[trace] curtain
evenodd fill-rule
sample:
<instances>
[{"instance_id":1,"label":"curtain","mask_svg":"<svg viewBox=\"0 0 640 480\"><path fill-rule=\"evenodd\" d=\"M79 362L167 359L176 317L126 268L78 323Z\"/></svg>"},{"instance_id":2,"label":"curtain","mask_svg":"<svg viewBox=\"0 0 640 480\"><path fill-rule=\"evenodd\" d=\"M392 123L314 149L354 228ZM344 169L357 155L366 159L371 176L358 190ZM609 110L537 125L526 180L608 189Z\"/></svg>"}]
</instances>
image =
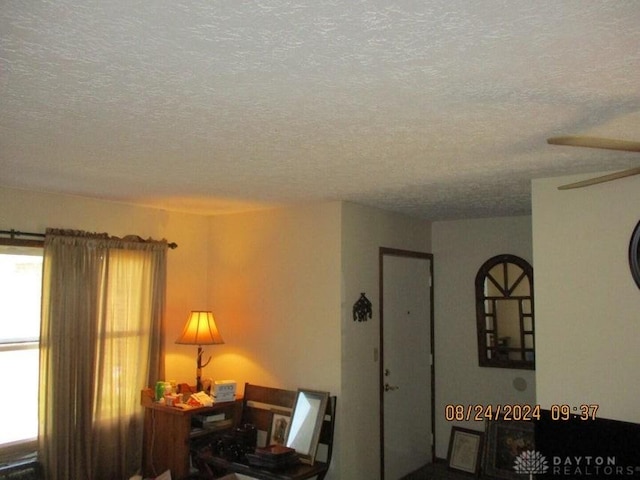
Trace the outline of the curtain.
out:
<instances>
[{"instance_id":1,"label":"curtain","mask_svg":"<svg viewBox=\"0 0 640 480\"><path fill-rule=\"evenodd\" d=\"M39 423L39 453L48 480L99 480L127 479L139 469L142 443L143 410L140 406L140 390L163 377L163 326L166 274L166 241L143 241L137 237L120 239L101 234L48 229L44 247L40 374Z\"/></svg>"}]
</instances>

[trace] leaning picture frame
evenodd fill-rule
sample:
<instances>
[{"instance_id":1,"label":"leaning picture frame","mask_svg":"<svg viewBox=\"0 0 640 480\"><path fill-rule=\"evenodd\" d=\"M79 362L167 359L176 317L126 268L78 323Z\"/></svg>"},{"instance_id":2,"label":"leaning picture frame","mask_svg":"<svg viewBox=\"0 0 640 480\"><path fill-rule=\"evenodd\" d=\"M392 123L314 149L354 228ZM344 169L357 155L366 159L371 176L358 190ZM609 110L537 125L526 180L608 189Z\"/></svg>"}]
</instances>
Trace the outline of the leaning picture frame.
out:
<instances>
[{"instance_id":1,"label":"leaning picture frame","mask_svg":"<svg viewBox=\"0 0 640 480\"><path fill-rule=\"evenodd\" d=\"M522 480L524 471L518 471L519 460L524 452L535 452L535 440L534 423L529 421L508 421L500 419L487 420L485 431L485 448L482 468L484 473L497 479L512 480Z\"/></svg>"},{"instance_id":2,"label":"leaning picture frame","mask_svg":"<svg viewBox=\"0 0 640 480\"><path fill-rule=\"evenodd\" d=\"M482 457L484 433L482 432L455 426L452 426L451 431L447 457L447 464L449 469L477 476L480 471Z\"/></svg>"},{"instance_id":3,"label":"leaning picture frame","mask_svg":"<svg viewBox=\"0 0 640 480\"><path fill-rule=\"evenodd\" d=\"M286 439L285 446L295 449L299 457L301 462L313 465L323 423L329 398L329 393L315 390L298 389L294 403Z\"/></svg>"}]
</instances>

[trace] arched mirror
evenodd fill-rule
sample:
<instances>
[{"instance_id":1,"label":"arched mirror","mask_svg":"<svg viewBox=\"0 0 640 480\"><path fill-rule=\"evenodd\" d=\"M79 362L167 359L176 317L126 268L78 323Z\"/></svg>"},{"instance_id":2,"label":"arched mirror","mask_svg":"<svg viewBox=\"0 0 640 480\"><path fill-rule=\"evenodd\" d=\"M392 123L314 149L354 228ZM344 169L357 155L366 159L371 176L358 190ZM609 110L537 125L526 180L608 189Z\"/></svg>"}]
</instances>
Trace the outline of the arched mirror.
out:
<instances>
[{"instance_id":1,"label":"arched mirror","mask_svg":"<svg viewBox=\"0 0 640 480\"><path fill-rule=\"evenodd\" d=\"M475 279L479 365L489 367L535 369L533 274L532 266L525 260L514 255L502 254L489 259L480 268Z\"/></svg>"}]
</instances>

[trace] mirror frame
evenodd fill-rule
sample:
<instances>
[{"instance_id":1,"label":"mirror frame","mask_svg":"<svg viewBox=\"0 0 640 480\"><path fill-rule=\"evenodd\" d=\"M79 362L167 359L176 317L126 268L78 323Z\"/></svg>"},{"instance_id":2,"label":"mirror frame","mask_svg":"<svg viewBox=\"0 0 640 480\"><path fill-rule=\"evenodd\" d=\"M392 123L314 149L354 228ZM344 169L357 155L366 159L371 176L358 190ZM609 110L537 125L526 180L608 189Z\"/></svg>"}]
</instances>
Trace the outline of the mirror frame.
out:
<instances>
[{"instance_id":1,"label":"mirror frame","mask_svg":"<svg viewBox=\"0 0 640 480\"><path fill-rule=\"evenodd\" d=\"M317 449L322 426L325 417L329 396L328 392L304 389L298 389L286 435L285 445L290 448L294 448L298 454L301 462L313 465ZM309 449L296 447L295 438L291 438L291 430L297 422L302 421L303 419L306 426L305 430L309 430L311 434L309 440ZM319 401L319 407L315 417L307 418L298 418L308 413L301 408L303 407L302 400L308 398Z\"/></svg>"},{"instance_id":2,"label":"mirror frame","mask_svg":"<svg viewBox=\"0 0 640 480\"><path fill-rule=\"evenodd\" d=\"M502 254L493 257L486 261L479 269L475 280L476 306L478 353L479 365L483 367L492 367L535 370L535 330L534 297L533 268L526 260L511 254ZM529 296L519 296L515 298L520 301L529 300L531 312L527 314L531 319L531 331L524 332L524 334L533 335L533 346L530 350L523 345L518 349L512 350L521 353L524 358L525 351L533 351L533 359L529 360L525 359L519 360L500 358L496 356L490 358L487 354L489 347L487 343L486 317L490 313L486 311L485 281L490 271L497 265L508 263L516 264L522 270L525 277L519 281L529 281ZM520 334L523 335L523 321L525 315L520 308L519 322ZM505 293L504 299L511 299L510 290Z\"/></svg>"}]
</instances>

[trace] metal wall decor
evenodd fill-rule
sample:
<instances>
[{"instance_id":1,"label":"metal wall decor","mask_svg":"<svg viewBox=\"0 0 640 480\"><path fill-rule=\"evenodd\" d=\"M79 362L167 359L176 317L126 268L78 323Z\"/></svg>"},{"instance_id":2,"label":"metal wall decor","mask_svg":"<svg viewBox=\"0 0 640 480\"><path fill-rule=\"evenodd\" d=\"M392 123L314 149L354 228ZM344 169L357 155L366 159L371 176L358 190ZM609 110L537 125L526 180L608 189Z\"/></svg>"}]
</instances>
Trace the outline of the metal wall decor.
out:
<instances>
[{"instance_id":1,"label":"metal wall decor","mask_svg":"<svg viewBox=\"0 0 640 480\"><path fill-rule=\"evenodd\" d=\"M362 322L372 318L372 304L366 297L365 293L361 293L360 297L355 303L353 307L353 320L355 321Z\"/></svg>"}]
</instances>

